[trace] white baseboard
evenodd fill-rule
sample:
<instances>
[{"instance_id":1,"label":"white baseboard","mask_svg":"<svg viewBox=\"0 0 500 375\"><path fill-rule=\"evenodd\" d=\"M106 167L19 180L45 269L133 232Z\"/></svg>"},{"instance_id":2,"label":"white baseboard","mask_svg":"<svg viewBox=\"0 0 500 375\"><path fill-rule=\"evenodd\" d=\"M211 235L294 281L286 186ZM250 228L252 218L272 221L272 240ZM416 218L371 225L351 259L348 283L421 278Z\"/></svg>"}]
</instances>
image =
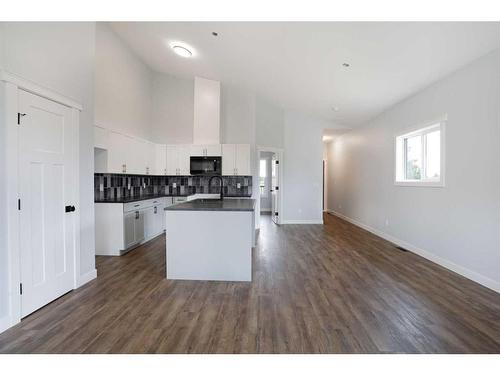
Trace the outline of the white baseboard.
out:
<instances>
[{"instance_id":1,"label":"white baseboard","mask_svg":"<svg viewBox=\"0 0 500 375\"><path fill-rule=\"evenodd\" d=\"M97 270L95 269L91 271L86 273L86 274L79 276L77 280L77 287L75 288L78 288L91 281L97 277Z\"/></svg>"},{"instance_id":2,"label":"white baseboard","mask_svg":"<svg viewBox=\"0 0 500 375\"><path fill-rule=\"evenodd\" d=\"M441 266L459 274L490 289L500 293L500 283L490 278L438 256L393 236L346 216L333 210L328 210L329 213L351 223L376 235L403 248L408 250L433 262Z\"/></svg>"},{"instance_id":3,"label":"white baseboard","mask_svg":"<svg viewBox=\"0 0 500 375\"><path fill-rule=\"evenodd\" d=\"M320 220L284 220L280 223L283 224L323 224L323 220L322 219Z\"/></svg>"}]
</instances>

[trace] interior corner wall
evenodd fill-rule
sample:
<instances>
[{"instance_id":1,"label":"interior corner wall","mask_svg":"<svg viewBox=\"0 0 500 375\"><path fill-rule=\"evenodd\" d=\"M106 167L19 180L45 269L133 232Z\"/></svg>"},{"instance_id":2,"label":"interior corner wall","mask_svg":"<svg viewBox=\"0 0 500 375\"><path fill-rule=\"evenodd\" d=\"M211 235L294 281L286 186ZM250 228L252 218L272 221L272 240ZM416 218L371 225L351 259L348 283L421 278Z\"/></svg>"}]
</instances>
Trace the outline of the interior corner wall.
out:
<instances>
[{"instance_id":1,"label":"interior corner wall","mask_svg":"<svg viewBox=\"0 0 500 375\"><path fill-rule=\"evenodd\" d=\"M284 223L323 223L322 212L322 190L323 130L334 127L331 122L313 118L291 111L286 111L284 118L284 152L283 175L284 181L282 210Z\"/></svg>"},{"instance_id":2,"label":"interior corner wall","mask_svg":"<svg viewBox=\"0 0 500 375\"><path fill-rule=\"evenodd\" d=\"M80 247L80 276L84 276L95 269L93 182L93 134L94 112L94 71L95 49L95 23L83 22L6 22L1 24L3 37L3 68L7 71L71 98L82 104L83 110L80 117L79 140L80 174L80 224L81 228ZM7 287L4 283L0 283L0 289ZM0 304L5 307L5 301L1 300ZM0 296L6 296L2 290Z\"/></svg>"},{"instance_id":3,"label":"interior corner wall","mask_svg":"<svg viewBox=\"0 0 500 375\"><path fill-rule=\"evenodd\" d=\"M476 61L398 104L372 121L340 137L329 147L329 210L335 211L387 237L403 243L413 251L450 269L500 292L500 147L500 52L496 51ZM394 186L394 137L405 132L407 128L430 121L447 113L445 145L446 167L445 188Z\"/></svg>"},{"instance_id":4,"label":"interior corner wall","mask_svg":"<svg viewBox=\"0 0 500 375\"><path fill-rule=\"evenodd\" d=\"M137 57L106 23L98 22L96 26L95 51L95 123L100 126L144 139L150 139L151 135L152 109L152 93L153 71Z\"/></svg>"}]
</instances>

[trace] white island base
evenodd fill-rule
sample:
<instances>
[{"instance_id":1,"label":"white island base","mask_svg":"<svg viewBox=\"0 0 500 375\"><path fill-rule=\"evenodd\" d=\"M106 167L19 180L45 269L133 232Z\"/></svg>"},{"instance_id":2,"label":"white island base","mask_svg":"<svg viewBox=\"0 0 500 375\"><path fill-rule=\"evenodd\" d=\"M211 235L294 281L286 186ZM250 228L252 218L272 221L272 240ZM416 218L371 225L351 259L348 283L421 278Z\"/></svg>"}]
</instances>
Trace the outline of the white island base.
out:
<instances>
[{"instance_id":1,"label":"white island base","mask_svg":"<svg viewBox=\"0 0 500 375\"><path fill-rule=\"evenodd\" d=\"M252 248L255 239L254 218L254 211L206 211L173 210L165 211L166 219L166 279L233 281L252 281Z\"/></svg>"}]
</instances>

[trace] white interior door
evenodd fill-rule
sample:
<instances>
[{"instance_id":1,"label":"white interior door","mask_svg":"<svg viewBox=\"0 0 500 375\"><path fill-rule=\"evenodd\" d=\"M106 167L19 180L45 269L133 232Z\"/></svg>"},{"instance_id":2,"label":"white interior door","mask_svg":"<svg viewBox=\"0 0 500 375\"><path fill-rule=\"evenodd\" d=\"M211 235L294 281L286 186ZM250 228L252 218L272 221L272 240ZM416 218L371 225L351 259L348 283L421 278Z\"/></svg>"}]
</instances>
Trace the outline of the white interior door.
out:
<instances>
[{"instance_id":1,"label":"white interior door","mask_svg":"<svg viewBox=\"0 0 500 375\"><path fill-rule=\"evenodd\" d=\"M273 154L272 159L272 167L271 190L271 204L272 208L271 209L272 221L279 225L279 214L280 216L279 207L279 161L276 156L276 154Z\"/></svg>"},{"instance_id":2,"label":"white interior door","mask_svg":"<svg viewBox=\"0 0 500 375\"><path fill-rule=\"evenodd\" d=\"M21 301L21 312L23 317L71 290L74 284L75 216L75 204L78 167L76 163L77 138L76 125L70 108L32 94L19 90L19 105L22 115L19 130L19 186L20 208L20 253L22 290Z\"/></svg>"}]
</instances>

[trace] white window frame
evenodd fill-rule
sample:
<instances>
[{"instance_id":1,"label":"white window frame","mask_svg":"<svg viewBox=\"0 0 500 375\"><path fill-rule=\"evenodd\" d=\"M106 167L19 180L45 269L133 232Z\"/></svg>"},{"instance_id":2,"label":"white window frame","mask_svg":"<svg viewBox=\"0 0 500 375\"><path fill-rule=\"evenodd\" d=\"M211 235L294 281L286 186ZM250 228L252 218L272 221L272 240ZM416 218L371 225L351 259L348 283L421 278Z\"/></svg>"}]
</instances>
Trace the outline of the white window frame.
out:
<instances>
[{"instance_id":1,"label":"white window frame","mask_svg":"<svg viewBox=\"0 0 500 375\"><path fill-rule=\"evenodd\" d=\"M429 122L419 126L414 130L409 131L403 134L399 134L395 136L394 141L394 185L399 186L428 187L445 187L445 137L446 119L440 119L440 120ZM422 136L422 176L425 176L426 160L426 140L425 135L437 130L440 130L440 175L439 179L433 179L423 178L419 180L398 179L399 171L406 175L406 166L404 165L406 160L406 149L405 145L406 139L416 136ZM398 144L401 139L400 145L404 148L401 151L403 154L402 160L398 160L397 156L398 152ZM403 165L399 165L400 161Z\"/></svg>"}]
</instances>

